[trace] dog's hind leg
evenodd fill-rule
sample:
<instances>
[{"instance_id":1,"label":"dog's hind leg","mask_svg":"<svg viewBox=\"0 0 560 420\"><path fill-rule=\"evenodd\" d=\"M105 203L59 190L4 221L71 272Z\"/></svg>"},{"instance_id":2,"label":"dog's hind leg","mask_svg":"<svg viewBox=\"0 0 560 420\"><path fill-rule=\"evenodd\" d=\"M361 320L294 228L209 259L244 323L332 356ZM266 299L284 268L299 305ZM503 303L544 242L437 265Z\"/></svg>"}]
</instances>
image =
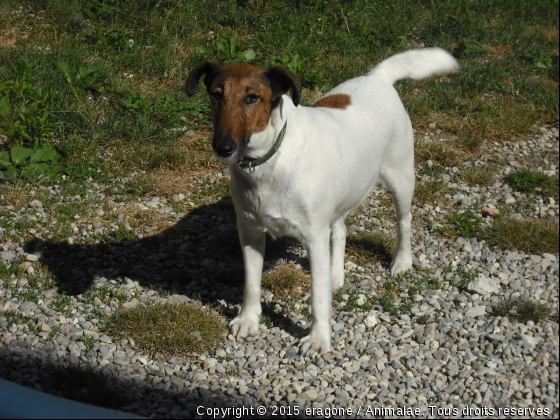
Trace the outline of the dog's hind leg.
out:
<instances>
[{"instance_id":1,"label":"dog's hind leg","mask_svg":"<svg viewBox=\"0 0 560 420\"><path fill-rule=\"evenodd\" d=\"M411 207L415 183L413 156L410 162L405 161L404 166L383 168L381 176L389 187L390 187L396 209L397 219L397 232L398 236L397 249L391 265L391 276L395 276L402 272L412 268L411 232L411 224L412 220Z\"/></svg>"},{"instance_id":2,"label":"dog's hind leg","mask_svg":"<svg viewBox=\"0 0 560 420\"><path fill-rule=\"evenodd\" d=\"M261 301L261 280L264 257L266 233L247 229L238 219L238 226L244 261L245 275L245 285L243 303L242 308L238 316L231 321L229 325L233 336L239 338L258 334L261 312L262 314Z\"/></svg>"},{"instance_id":3,"label":"dog's hind leg","mask_svg":"<svg viewBox=\"0 0 560 420\"><path fill-rule=\"evenodd\" d=\"M346 214L334 223L331 229L331 235L330 239L331 243L331 264L332 286L332 290L333 292L343 286L344 282L344 268L345 250L347 230L345 224L345 220Z\"/></svg>"}]
</instances>

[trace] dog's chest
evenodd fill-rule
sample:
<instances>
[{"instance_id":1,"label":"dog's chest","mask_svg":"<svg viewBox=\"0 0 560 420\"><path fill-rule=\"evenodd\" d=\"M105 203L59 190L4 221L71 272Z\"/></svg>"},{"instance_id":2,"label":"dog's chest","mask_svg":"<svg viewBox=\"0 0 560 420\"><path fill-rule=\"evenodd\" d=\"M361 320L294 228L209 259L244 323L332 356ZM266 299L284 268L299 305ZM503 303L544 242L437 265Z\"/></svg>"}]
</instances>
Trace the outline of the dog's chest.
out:
<instances>
[{"instance_id":1,"label":"dog's chest","mask_svg":"<svg viewBox=\"0 0 560 420\"><path fill-rule=\"evenodd\" d=\"M293 216L290 208L285 201L283 194L278 191L272 191L265 188L245 191L241 195L240 205L237 210L242 216L245 222L269 234L274 237L288 236L298 238L301 236L299 225Z\"/></svg>"}]
</instances>

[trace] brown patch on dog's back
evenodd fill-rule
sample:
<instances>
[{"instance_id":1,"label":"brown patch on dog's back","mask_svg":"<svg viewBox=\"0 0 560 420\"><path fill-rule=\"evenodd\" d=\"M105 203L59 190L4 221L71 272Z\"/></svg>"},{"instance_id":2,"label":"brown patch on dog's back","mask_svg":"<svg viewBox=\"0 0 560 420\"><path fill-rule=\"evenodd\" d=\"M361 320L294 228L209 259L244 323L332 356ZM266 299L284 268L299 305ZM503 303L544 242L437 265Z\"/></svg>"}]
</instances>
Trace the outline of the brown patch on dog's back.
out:
<instances>
[{"instance_id":1,"label":"brown patch on dog's back","mask_svg":"<svg viewBox=\"0 0 560 420\"><path fill-rule=\"evenodd\" d=\"M352 103L350 95L346 94L338 93L340 94L335 94L324 97L320 99L311 106L313 107L323 107L339 109L346 109Z\"/></svg>"}]
</instances>

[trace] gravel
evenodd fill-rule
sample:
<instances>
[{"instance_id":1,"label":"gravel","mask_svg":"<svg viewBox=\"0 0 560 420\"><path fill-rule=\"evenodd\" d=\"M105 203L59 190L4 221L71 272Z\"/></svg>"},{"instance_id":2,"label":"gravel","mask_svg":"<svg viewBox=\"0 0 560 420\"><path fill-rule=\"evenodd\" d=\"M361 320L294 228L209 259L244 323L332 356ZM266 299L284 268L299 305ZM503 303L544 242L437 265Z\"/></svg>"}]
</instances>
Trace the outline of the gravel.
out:
<instances>
[{"instance_id":1,"label":"gravel","mask_svg":"<svg viewBox=\"0 0 560 420\"><path fill-rule=\"evenodd\" d=\"M507 298L529 298L558 311L559 268L558 255L495 250L482 239L446 238L435 232L447 214L463 209L490 216L483 223L489 223L496 214L492 209L504 209L521 218L558 218L558 205L552 198L518 193L502 182L506 175L525 166L549 174L558 174L558 128L542 129L540 135L524 142L487 143L473 165L494 164L498 169L495 184L485 187L461 184L457 168L446 168L444 180L452 191L442 202L415 206L413 232L415 263L412 275L419 279L436 278L442 286L410 295L410 311L390 316L376 299L367 309L344 310L356 295L361 305L382 292L389 279L385 264L349 262L346 267L347 292L334 302L332 353L300 357L297 344L311 324L303 310L309 307L309 294L294 300L282 300L265 291L263 295L264 313L274 321L271 327L263 323L257 338L235 341L229 333L215 352L151 359L131 338L107 337L103 331L105 317L119 308L119 300L103 295L102 290L112 290L112 296L120 295L126 308L163 301L196 302L217 307L230 320L240 309L243 290L243 268L235 231L235 216L229 199L214 202L180 215L164 197L150 197L137 203L119 202L119 196L105 196L103 187L90 181L89 197L62 197L57 187L40 187L40 195L22 207L2 205L3 218L35 223L18 241L3 228L0 258L5 267L20 265L20 272L0 278L0 377L51 393L59 393L61 385L49 380L52 368L70 363L94 366L107 376L109 385L128 396L120 409L151 417L172 418L212 417L209 408L266 407L265 417L325 417L325 409L344 409L336 417L371 418L373 408L411 409L407 416L453 417L457 412L465 417L509 417L512 409L539 409L550 418L559 416L558 367L559 329L557 316L547 321L522 323L492 314L492 307ZM373 227L392 236L396 227L392 216L383 215L389 204L387 191L383 188L369 195L349 226L349 234ZM102 199L107 205L91 212L98 218L92 221L84 213L75 218L63 241L57 239L57 206L66 203L79 203ZM306 252L293 241L279 240L270 249L264 266L269 269L283 259L308 267ZM133 227L129 207L167 217L168 230L146 225ZM125 229L138 239L102 243L100 235ZM38 287L35 275L47 269L57 276L56 287ZM459 267L475 274L465 288L449 283ZM199 188L226 176L226 172L193 181ZM173 196L174 201L196 208L187 193ZM525 417L537 414L516 411L512 417ZM126 185L134 176L115 181L115 185Z\"/></svg>"}]
</instances>

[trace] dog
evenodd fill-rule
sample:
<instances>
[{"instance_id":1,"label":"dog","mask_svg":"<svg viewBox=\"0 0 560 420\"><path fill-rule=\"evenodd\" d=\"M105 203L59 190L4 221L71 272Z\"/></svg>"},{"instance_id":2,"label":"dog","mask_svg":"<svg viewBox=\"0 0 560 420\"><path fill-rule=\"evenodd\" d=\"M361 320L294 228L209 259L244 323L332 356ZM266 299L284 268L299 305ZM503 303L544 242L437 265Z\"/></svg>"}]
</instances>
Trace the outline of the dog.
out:
<instances>
[{"instance_id":1,"label":"dog","mask_svg":"<svg viewBox=\"0 0 560 420\"><path fill-rule=\"evenodd\" d=\"M310 107L298 106L300 101L299 80L297 75L279 65L264 69L247 64L222 64L217 61L205 61L193 69L185 83L188 96L194 95L202 76L209 96L214 132L212 144L216 157L229 165L231 177L230 184L244 260L245 285L242 309L230 324L232 334L238 338L258 334L261 311L261 285L266 233L274 237L289 236L295 238L307 249L310 260L312 291L311 303L313 319L309 334L300 340L301 354L331 351L331 327L332 293L343 285L346 235L345 218L371 191L381 179L390 187L396 209L398 242L390 270L392 277L412 267L411 234L411 205L415 183L413 129L408 115L393 85L398 80L405 78L419 80L435 75L458 71L458 63L450 54L438 47L407 51L393 56L382 62L367 74L344 82L327 93Z\"/></svg>"}]
</instances>

